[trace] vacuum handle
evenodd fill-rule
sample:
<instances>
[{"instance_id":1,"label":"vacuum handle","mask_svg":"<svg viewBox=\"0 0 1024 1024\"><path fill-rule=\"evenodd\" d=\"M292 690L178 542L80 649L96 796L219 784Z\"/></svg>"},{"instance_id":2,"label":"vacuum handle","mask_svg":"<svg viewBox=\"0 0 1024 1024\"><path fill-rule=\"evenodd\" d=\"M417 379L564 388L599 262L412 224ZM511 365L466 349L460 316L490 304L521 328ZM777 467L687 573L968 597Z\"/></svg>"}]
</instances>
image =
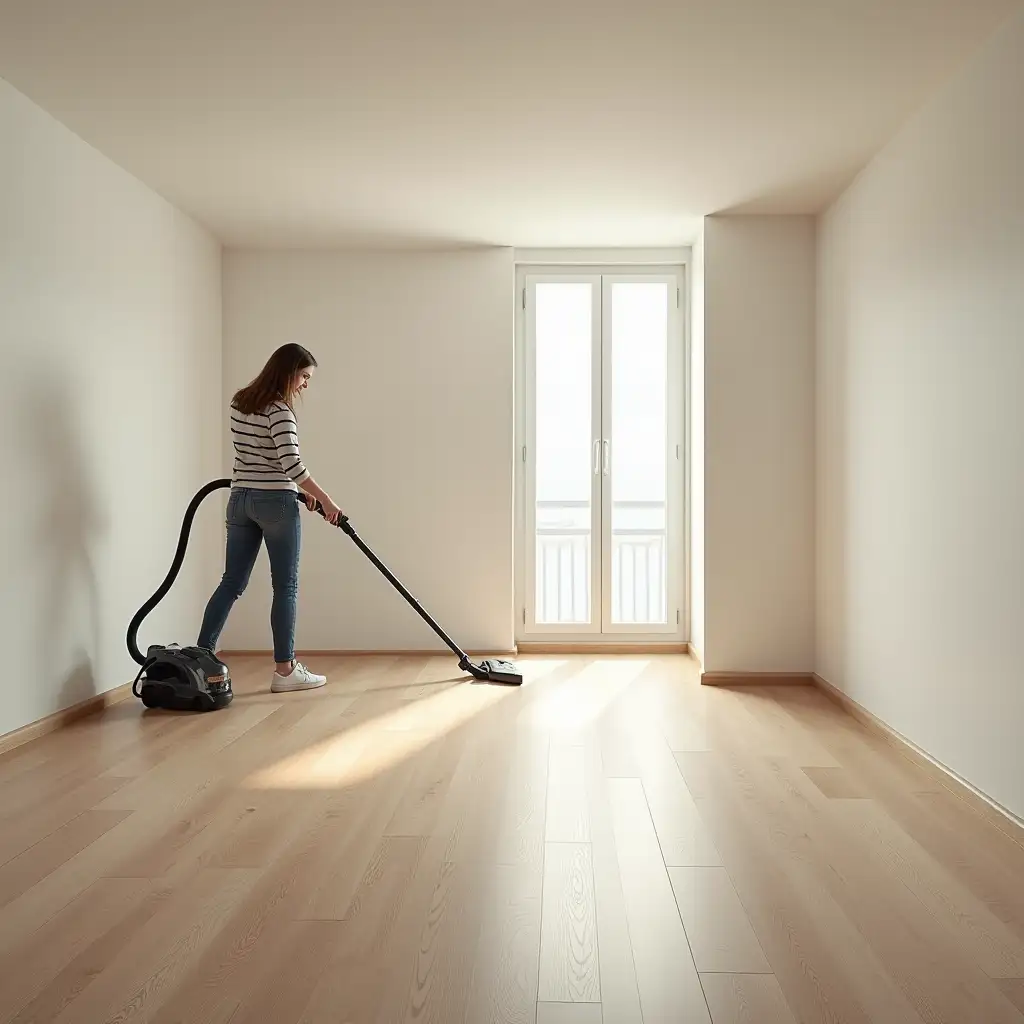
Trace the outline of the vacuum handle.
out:
<instances>
[{"instance_id":1,"label":"vacuum handle","mask_svg":"<svg viewBox=\"0 0 1024 1024\"><path fill-rule=\"evenodd\" d=\"M355 534L349 523L349 517L343 512L339 512L337 521L333 524L351 536ZM313 511L319 513L326 521L327 519L325 511L321 503L318 499L314 499ZM299 493L298 498L308 509L304 496Z\"/></svg>"}]
</instances>

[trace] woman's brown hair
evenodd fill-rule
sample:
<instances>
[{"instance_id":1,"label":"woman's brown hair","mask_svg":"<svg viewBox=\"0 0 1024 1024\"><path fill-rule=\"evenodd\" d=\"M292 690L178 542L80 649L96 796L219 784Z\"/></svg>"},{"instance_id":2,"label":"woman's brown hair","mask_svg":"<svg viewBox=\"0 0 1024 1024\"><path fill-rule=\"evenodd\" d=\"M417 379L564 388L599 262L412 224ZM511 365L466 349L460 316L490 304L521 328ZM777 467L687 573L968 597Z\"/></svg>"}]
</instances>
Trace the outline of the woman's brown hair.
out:
<instances>
[{"instance_id":1,"label":"woman's brown hair","mask_svg":"<svg viewBox=\"0 0 1024 1024\"><path fill-rule=\"evenodd\" d=\"M258 376L234 394L231 405L243 414L255 414L263 412L272 402L281 401L292 407L294 380L302 370L317 366L316 361L309 351L295 343L288 343L277 349L270 357Z\"/></svg>"}]
</instances>

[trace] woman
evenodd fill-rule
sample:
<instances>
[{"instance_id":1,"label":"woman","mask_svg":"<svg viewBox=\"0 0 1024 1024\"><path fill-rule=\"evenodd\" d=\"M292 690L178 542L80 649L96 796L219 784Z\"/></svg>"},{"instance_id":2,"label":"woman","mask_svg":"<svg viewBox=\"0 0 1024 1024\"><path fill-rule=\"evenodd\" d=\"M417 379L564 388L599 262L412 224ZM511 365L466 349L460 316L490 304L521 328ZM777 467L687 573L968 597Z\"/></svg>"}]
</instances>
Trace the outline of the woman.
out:
<instances>
[{"instance_id":1,"label":"woman","mask_svg":"<svg viewBox=\"0 0 1024 1024\"><path fill-rule=\"evenodd\" d=\"M271 616L275 666L270 688L275 692L309 689L324 685L326 677L312 673L295 659L294 642L301 529L298 496L300 488L310 509L320 502L330 523L336 523L342 511L308 473L300 456L293 398L307 388L317 364L310 352L296 344L286 344L274 352L256 379L236 393L231 401L231 430L235 454L226 518L227 530L225 573L207 606L197 645L214 651L233 604L244 593L262 541L266 541L273 588Z\"/></svg>"}]
</instances>

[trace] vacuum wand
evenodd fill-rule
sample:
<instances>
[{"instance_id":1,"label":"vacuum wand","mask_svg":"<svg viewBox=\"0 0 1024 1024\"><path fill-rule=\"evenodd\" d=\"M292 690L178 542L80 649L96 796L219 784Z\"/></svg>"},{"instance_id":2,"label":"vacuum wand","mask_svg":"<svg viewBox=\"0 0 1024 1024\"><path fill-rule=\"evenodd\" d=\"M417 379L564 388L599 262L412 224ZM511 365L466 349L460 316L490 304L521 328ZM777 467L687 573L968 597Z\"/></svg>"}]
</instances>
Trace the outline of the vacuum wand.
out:
<instances>
[{"instance_id":1,"label":"vacuum wand","mask_svg":"<svg viewBox=\"0 0 1024 1024\"><path fill-rule=\"evenodd\" d=\"M514 663L498 659L485 659L479 664L473 663L461 648L429 614L389 568L358 535L347 516L340 514L336 524L359 548L459 659L459 668L471 674L475 679L512 685L521 685L524 680ZM327 520L321 503L317 501L314 510Z\"/></svg>"},{"instance_id":2,"label":"vacuum wand","mask_svg":"<svg viewBox=\"0 0 1024 1024\"><path fill-rule=\"evenodd\" d=\"M469 657L429 614L395 575L358 535L347 517L341 514L336 525L346 533L367 557L402 595L406 600L431 627L461 661L467 661Z\"/></svg>"}]
</instances>

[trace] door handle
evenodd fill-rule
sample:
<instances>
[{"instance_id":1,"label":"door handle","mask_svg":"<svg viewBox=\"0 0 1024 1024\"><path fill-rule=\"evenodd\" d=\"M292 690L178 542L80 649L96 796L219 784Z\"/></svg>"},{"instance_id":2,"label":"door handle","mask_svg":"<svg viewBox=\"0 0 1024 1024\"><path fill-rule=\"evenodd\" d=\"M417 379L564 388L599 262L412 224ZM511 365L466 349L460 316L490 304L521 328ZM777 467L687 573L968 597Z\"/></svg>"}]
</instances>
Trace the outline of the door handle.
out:
<instances>
[{"instance_id":1,"label":"door handle","mask_svg":"<svg viewBox=\"0 0 1024 1024\"><path fill-rule=\"evenodd\" d=\"M600 446L601 442L598 438L593 441L593 471L594 475L598 475L600 471Z\"/></svg>"},{"instance_id":2,"label":"door handle","mask_svg":"<svg viewBox=\"0 0 1024 1024\"><path fill-rule=\"evenodd\" d=\"M609 468L610 440L604 439L602 443L603 449L603 473L606 477L609 473Z\"/></svg>"}]
</instances>

